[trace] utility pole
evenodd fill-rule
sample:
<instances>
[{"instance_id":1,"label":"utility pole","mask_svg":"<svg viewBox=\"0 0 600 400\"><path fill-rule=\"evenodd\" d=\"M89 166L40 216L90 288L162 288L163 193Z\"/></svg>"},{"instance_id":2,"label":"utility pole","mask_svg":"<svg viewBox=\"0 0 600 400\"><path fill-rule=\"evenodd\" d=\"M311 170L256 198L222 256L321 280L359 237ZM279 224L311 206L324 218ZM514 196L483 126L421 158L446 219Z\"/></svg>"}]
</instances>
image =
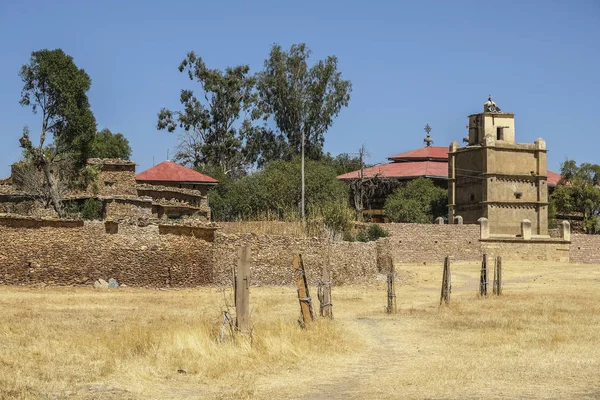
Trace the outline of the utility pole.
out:
<instances>
[{"instance_id":1,"label":"utility pole","mask_svg":"<svg viewBox=\"0 0 600 400\"><path fill-rule=\"evenodd\" d=\"M301 187L301 213L303 225L305 222L305 153L305 134L303 129L301 137L302 137L301 150L301 182L302 180Z\"/></svg>"}]
</instances>

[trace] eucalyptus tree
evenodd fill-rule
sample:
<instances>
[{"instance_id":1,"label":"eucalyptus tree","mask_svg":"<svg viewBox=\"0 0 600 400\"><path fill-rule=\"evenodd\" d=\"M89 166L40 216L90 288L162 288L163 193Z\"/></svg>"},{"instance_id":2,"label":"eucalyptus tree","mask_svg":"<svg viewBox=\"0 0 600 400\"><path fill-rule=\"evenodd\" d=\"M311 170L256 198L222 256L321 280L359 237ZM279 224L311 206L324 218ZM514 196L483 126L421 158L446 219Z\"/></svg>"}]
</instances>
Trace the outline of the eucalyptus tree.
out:
<instances>
[{"instance_id":1,"label":"eucalyptus tree","mask_svg":"<svg viewBox=\"0 0 600 400\"><path fill-rule=\"evenodd\" d=\"M255 78L251 76L247 65L228 67L224 71L208 68L202 58L197 56L194 52L190 52L178 67L179 71L187 74L190 80L199 82L200 88L198 95L191 89L182 89L180 95L181 110L175 111L164 108L158 113L157 129L173 132L180 128L180 141L176 151L175 159L193 167L204 168L217 167L229 175L239 173L251 162L248 158L244 149L245 135L244 127L249 125L243 121L249 121L251 117L250 113L256 97L254 90Z\"/></svg>"},{"instance_id":2,"label":"eucalyptus tree","mask_svg":"<svg viewBox=\"0 0 600 400\"><path fill-rule=\"evenodd\" d=\"M83 168L96 132L96 122L88 100L87 93L91 86L91 79L85 71L77 67L72 58L60 49L51 50L43 49L32 53L29 63L22 66L19 73L24 85L21 94L20 105L30 106L35 114L40 113L42 118L40 136L36 145L31 141L29 129L25 127L19 140L25 156L44 176L45 182L48 186L52 205L60 217L64 217L57 170L68 164L77 169Z\"/></svg>"},{"instance_id":3,"label":"eucalyptus tree","mask_svg":"<svg viewBox=\"0 0 600 400\"><path fill-rule=\"evenodd\" d=\"M290 160L297 155L302 155L302 161L304 165L304 154L313 159L319 159L323 153L324 136L343 107L348 106L352 86L350 81L342 79L341 72L337 70L338 61L335 56L329 56L309 67L308 61L312 53L305 44L298 44L285 51L278 45L273 45L269 55L264 64L264 70L259 73L257 85L260 100L259 105L255 110L255 116L262 115L265 120L272 118L277 130L260 130L261 138L258 153L274 158ZM304 218L304 167L302 167L302 215Z\"/></svg>"}]
</instances>

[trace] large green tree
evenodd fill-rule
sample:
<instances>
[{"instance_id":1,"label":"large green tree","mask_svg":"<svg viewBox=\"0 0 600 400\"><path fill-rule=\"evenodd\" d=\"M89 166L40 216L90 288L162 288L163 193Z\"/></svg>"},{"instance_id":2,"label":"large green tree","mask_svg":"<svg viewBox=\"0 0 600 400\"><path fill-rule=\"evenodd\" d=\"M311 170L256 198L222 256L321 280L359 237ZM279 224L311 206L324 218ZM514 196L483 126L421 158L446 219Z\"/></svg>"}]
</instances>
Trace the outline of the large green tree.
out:
<instances>
[{"instance_id":1,"label":"large green tree","mask_svg":"<svg viewBox=\"0 0 600 400\"><path fill-rule=\"evenodd\" d=\"M576 162L572 160L566 160L561 167L561 179L551 196L551 200L552 206L556 208L556 213L566 218L577 217L583 221L583 231L590 233L600 233L600 165L588 163L583 163L578 166Z\"/></svg>"},{"instance_id":2,"label":"large green tree","mask_svg":"<svg viewBox=\"0 0 600 400\"><path fill-rule=\"evenodd\" d=\"M33 112L41 114L42 120L39 140L35 146L30 137L29 129L24 128L20 143L28 160L44 174L45 181L48 186L53 206L60 217L64 216L56 175L56 171L61 163L70 163L79 170L84 167L96 130L96 122L88 100L87 93L91 86L91 79L85 71L77 67L72 58L60 49L50 50L45 49L31 53L30 62L22 66L19 74L24 84L21 94L20 105L31 106Z\"/></svg>"},{"instance_id":3,"label":"large green tree","mask_svg":"<svg viewBox=\"0 0 600 400\"><path fill-rule=\"evenodd\" d=\"M300 182L300 159L289 161L277 160L269 163L263 168L239 179L222 181L209 195L212 212L216 220L262 219L295 219L300 217L300 203L301 199ZM336 178L336 171L331 167L320 161L309 160L306 165L306 198L309 214L315 215L321 213L322 209L329 207L333 204L348 204L348 188Z\"/></svg>"},{"instance_id":4,"label":"large green tree","mask_svg":"<svg viewBox=\"0 0 600 400\"><path fill-rule=\"evenodd\" d=\"M409 182L405 185L398 187L387 199L385 205L385 215L393 222L420 223L431 223L437 217L447 215L447 191L434 185L430 179L423 178L419 178Z\"/></svg>"},{"instance_id":5,"label":"large green tree","mask_svg":"<svg viewBox=\"0 0 600 400\"><path fill-rule=\"evenodd\" d=\"M200 90L198 94L189 89L181 90L180 99L182 110L174 111L164 108L158 113L157 130L167 129L170 133L181 127L180 140L175 157L176 160L193 167L218 167L229 175L234 174L244 169L249 162L244 151L244 128L250 125L243 120L250 120L249 112L255 101L255 79L249 73L249 67L245 65L227 68L223 71L216 69L209 69L201 58L191 51L179 66L179 71L187 74L190 80L199 82ZM248 112L248 116L242 115Z\"/></svg>"},{"instance_id":6,"label":"large green tree","mask_svg":"<svg viewBox=\"0 0 600 400\"><path fill-rule=\"evenodd\" d=\"M131 155L131 148L127 139L122 133L112 133L109 129L105 128L95 134L91 147L89 158L117 158L127 160L129 160Z\"/></svg>"},{"instance_id":7,"label":"large green tree","mask_svg":"<svg viewBox=\"0 0 600 400\"><path fill-rule=\"evenodd\" d=\"M269 56L265 61L263 71L258 74L257 86L260 99L259 106L254 111L254 117L262 116L265 121L272 119L277 129L271 130L265 126L254 129L254 137L260 138L254 141L253 149L259 163L277 159L290 160L301 153L303 135L304 135L305 153L310 159L319 159L323 153L324 136L343 106L347 106L350 100L351 82L343 79L337 68L338 61L335 56L329 56L324 60L320 60L310 67L309 60L311 52L305 44L298 44L285 51L278 45L273 45Z\"/></svg>"}]
</instances>

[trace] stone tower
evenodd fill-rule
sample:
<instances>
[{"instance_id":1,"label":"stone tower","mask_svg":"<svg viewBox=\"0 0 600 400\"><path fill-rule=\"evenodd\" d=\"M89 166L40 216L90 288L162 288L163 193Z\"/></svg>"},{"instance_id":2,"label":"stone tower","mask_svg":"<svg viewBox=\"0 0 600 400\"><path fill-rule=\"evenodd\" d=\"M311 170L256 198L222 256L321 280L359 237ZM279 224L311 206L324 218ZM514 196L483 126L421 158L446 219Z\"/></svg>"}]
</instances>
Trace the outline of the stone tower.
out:
<instances>
[{"instance_id":1,"label":"stone tower","mask_svg":"<svg viewBox=\"0 0 600 400\"><path fill-rule=\"evenodd\" d=\"M457 142L452 142L449 148L449 184L448 188L449 204L449 223L453 223L456 216L462 216L464 223L476 223L482 216L489 220L490 235L501 236L518 236L521 231L521 221L526 220L531 222L532 235L548 236L548 201L546 143L540 137L532 144L515 143L515 133L514 114L501 112L489 96L482 113L469 115L469 137L463 140L469 143L464 147L459 147Z\"/></svg>"}]
</instances>

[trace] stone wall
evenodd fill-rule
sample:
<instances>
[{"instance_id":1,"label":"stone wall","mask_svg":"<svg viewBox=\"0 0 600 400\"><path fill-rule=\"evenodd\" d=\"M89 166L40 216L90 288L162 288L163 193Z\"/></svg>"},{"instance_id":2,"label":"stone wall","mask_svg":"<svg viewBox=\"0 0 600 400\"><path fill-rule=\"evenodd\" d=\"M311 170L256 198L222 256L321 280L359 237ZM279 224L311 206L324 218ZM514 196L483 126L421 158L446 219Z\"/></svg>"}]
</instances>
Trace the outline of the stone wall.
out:
<instances>
[{"instance_id":1,"label":"stone wall","mask_svg":"<svg viewBox=\"0 0 600 400\"><path fill-rule=\"evenodd\" d=\"M88 165L96 166L101 169L95 183L90 184L88 191L95 196L96 189L99 195L104 196L122 196L126 195L133 196L137 196L135 173L135 162L117 159L101 159L93 158L88 160ZM91 187L95 185L95 190Z\"/></svg>"},{"instance_id":2,"label":"stone wall","mask_svg":"<svg viewBox=\"0 0 600 400\"><path fill-rule=\"evenodd\" d=\"M564 262L569 262L569 243L555 239L534 239L530 240L514 239L489 239L481 241L481 251L492 257L499 255L505 260L524 261L541 261Z\"/></svg>"},{"instance_id":3,"label":"stone wall","mask_svg":"<svg viewBox=\"0 0 600 400\"><path fill-rule=\"evenodd\" d=\"M141 218L152 218L153 214L152 211L153 209L151 200L147 200L132 198L108 198L103 200L104 204L104 217L120 220L123 219L129 219L133 220Z\"/></svg>"},{"instance_id":4,"label":"stone wall","mask_svg":"<svg viewBox=\"0 0 600 400\"><path fill-rule=\"evenodd\" d=\"M480 226L475 224L453 225L421 224L383 224L382 227L391 233L389 250L396 263L442 262L446 255L457 261L476 261L481 259L482 254L486 253L491 256L500 255L507 260L569 262L569 254L573 252L574 245L562 241L557 238L524 240L520 239L494 238L480 241ZM586 257L575 255L578 262L600 263L600 235L595 239L581 238L573 239L579 243L582 251L596 255L587 258L589 261L583 261Z\"/></svg>"},{"instance_id":5,"label":"stone wall","mask_svg":"<svg viewBox=\"0 0 600 400\"><path fill-rule=\"evenodd\" d=\"M375 243L331 242L314 238L295 238L287 236L273 236L248 234L244 235L216 234L215 283L231 283L233 266L237 264L237 249L243 245L251 245L252 261L251 272L253 284L285 285L293 283L294 273L292 266L292 260L293 254L298 253L302 254L309 283L316 284L319 280L322 266L329 264L331 268L333 281L337 284L343 284L367 282L377 278L377 252Z\"/></svg>"},{"instance_id":6,"label":"stone wall","mask_svg":"<svg viewBox=\"0 0 600 400\"><path fill-rule=\"evenodd\" d=\"M570 257L570 261L576 263L600 264L600 235L576 234L571 234Z\"/></svg>"},{"instance_id":7,"label":"stone wall","mask_svg":"<svg viewBox=\"0 0 600 400\"><path fill-rule=\"evenodd\" d=\"M211 244L191 237L172 235L160 235L156 226L141 227L121 225L117 234L107 234L103 222L91 222L71 227L47 227L48 222L40 223L35 227L30 221L27 227L8 227L0 224L0 283L5 284L41 283L65 285L90 284L100 278L107 279L112 277L123 283L133 286L195 286L213 283L213 258Z\"/></svg>"},{"instance_id":8,"label":"stone wall","mask_svg":"<svg viewBox=\"0 0 600 400\"><path fill-rule=\"evenodd\" d=\"M365 282L377 277L377 252L375 243L334 243L318 239L260 235L234 235L216 234L212 243L195 236L193 231L175 227L153 225L143 226L121 223L116 230L113 221L108 228L103 221L85 222L2 217L0 221L0 284L33 284L40 283L62 285L90 284L100 278L114 278L128 286L172 287L184 287L214 284L232 284L232 269L236 266L238 247L248 244L252 249L252 285L271 285L292 284L294 275L291 264L293 254L299 252L303 254L308 277L311 283L318 282L321 267L329 262L332 266L333 278L337 284Z\"/></svg>"},{"instance_id":9,"label":"stone wall","mask_svg":"<svg viewBox=\"0 0 600 400\"><path fill-rule=\"evenodd\" d=\"M395 263L442 262L445 256L449 255L454 260L463 260L467 261L479 259L481 255L481 250L479 241L480 231L479 225L466 224L462 225L413 224L412 224L394 223L380 225L391 233L389 240L391 252Z\"/></svg>"}]
</instances>

